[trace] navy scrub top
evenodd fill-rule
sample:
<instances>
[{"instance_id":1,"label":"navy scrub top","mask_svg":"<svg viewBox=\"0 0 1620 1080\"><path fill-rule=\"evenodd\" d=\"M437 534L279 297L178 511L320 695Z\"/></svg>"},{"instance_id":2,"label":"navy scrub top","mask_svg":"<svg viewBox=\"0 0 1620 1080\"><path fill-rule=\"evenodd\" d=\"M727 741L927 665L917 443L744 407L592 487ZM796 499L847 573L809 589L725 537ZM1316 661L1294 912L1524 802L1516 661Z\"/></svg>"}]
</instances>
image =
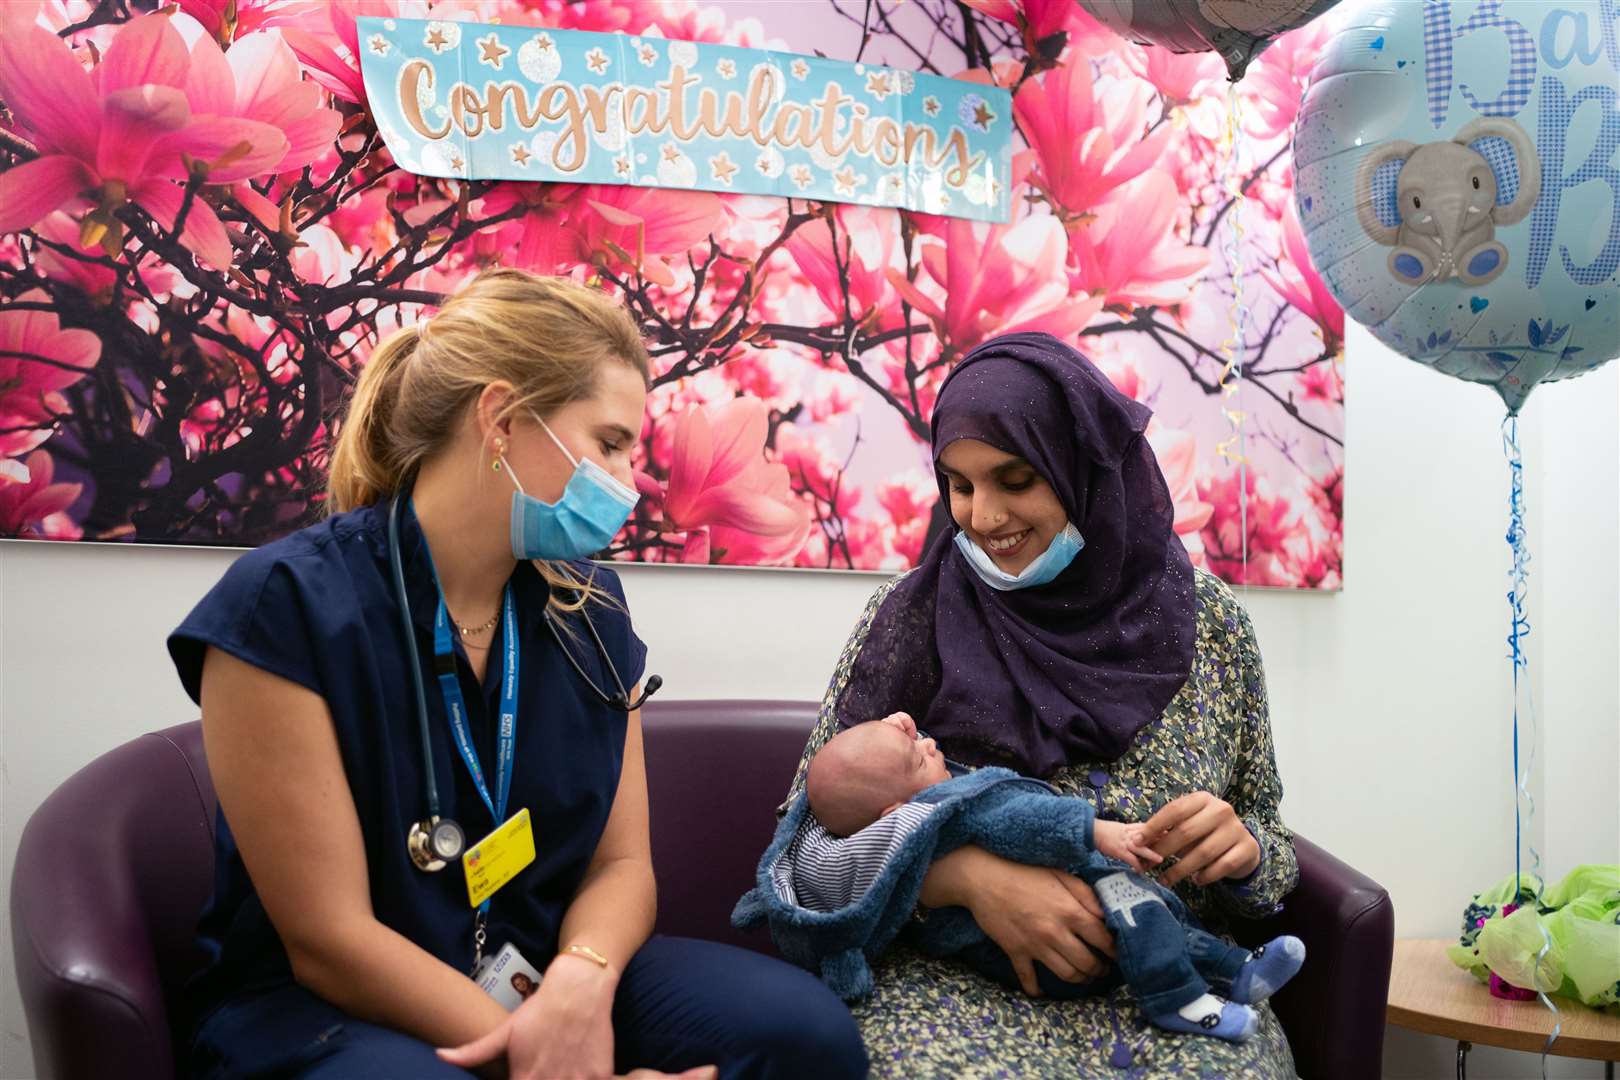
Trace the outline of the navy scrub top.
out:
<instances>
[{"instance_id":1,"label":"navy scrub top","mask_svg":"<svg viewBox=\"0 0 1620 1080\"><path fill-rule=\"evenodd\" d=\"M392 583L387 543L387 501L334 517L242 556L170 637L168 647L188 694L199 703L204 654L209 645L320 694L330 712L364 841L375 918L458 970L472 967L474 915L459 865L431 874L416 869L405 850L409 825L426 816L414 693ZM581 682L542 619L550 586L526 561L511 576L520 646L520 683L509 813L530 809L537 859L492 898L486 953L510 941L542 971L555 953L562 917L591 860L612 806L622 764L627 715L604 705ZM289 957L261 905L222 812L217 821L214 893L198 929L207 964L189 992L193 1021L232 997L292 982ZM441 812L459 821L472 844L496 827L452 741L442 694L431 670L423 671ZM572 568L610 592L621 607L592 602L588 612L627 690L641 679L646 648L633 631L616 574L582 561ZM431 668L437 591L425 537L407 506L400 513L400 544L414 629L424 665ZM482 687L474 677L458 640L455 647L472 738L492 788L504 629L497 627ZM576 613L573 656L605 692L614 692L613 678Z\"/></svg>"}]
</instances>

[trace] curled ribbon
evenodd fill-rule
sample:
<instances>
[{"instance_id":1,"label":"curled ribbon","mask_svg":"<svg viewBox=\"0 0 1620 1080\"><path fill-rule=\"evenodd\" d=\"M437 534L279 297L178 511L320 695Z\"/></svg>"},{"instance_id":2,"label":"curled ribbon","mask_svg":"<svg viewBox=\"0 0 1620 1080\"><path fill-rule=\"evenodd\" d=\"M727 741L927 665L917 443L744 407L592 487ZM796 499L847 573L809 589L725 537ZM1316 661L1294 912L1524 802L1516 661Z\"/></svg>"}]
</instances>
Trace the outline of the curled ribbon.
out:
<instances>
[{"instance_id":1,"label":"curled ribbon","mask_svg":"<svg viewBox=\"0 0 1620 1080\"><path fill-rule=\"evenodd\" d=\"M1225 185L1233 201L1223 234L1223 257L1232 276L1233 294L1228 310L1229 334L1216 348L1225 361L1216 380L1222 396L1222 411L1232 431L1229 436L1217 444L1216 453L1238 468L1242 580L1247 584L1247 463L1244 425L1247 412L1234 407L1233 399L1242 388L1244 335L1250 316L1244 289L1242 250L1245 234L1243 221L1246 199L1241 167L1243 145L1242 102L1235 84L1229 84L1227 90L1227 120L1220 144L1221 157L1226 163Z\"/></svg>"},{"instance_id":2,"label":"curled ribbon","mask_svg":"<svg viewBox=\"0 0 1620 1080\"><path fill-rule=\"evenodd\" d=\"M1529 786L1538 732L1533 694L1529 693L1527 676L1521 692L1521 674L1527 673L1528 657L1523 644L1531 629L1526 610L1530 556L1525 525L1523 459L1517 428L1517 417L1510 413L1503 422L1503 445L1510 475L1509 524L1505 538L1512 552L1511 585L1507 598L1510 606L1509 657L1511 666L1513 701L1511 726L1515 823L1514 851L1516 889L1523 885L1521 853L1525 845L1521 807L1528 807L1527 818L1534 818L1535 802ZM1562 1030L1559 1009L1539 985L1534 988L1537 998L1554 1016L1554 1025L1541 1054L1542 1079L1546 1080L1547 1058ZM1526 703L1530 726L1530 751L1521 768L1519 720L1521 695ZM1532 842L1529 846L1536 892L1531 901L1540 906L1541 855ZM1549 933L1537 921L1543 940L1534 969L1540 981L1541 964L1553 947Z\"/></svg>"}]
</instances>

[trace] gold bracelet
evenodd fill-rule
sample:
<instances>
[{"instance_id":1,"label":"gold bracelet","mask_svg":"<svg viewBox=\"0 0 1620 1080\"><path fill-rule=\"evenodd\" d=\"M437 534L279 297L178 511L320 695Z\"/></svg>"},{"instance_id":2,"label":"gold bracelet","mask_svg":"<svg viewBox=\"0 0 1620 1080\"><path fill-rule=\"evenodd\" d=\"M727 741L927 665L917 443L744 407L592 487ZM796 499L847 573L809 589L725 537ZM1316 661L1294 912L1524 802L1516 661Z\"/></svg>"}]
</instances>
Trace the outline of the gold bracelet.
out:
<instances>
[{"instance_id":1,"label":"gold bracelet","mask_svg":"<svg viewBox=\"0 0 1620 1080\"><path fill-rule=\"evenodd\" d=\"M586 945L575 944L567 947L563 950L565 954L579 956L596 964L605 970L611 965L606 957Z\"/></svg>"}]
</instances>

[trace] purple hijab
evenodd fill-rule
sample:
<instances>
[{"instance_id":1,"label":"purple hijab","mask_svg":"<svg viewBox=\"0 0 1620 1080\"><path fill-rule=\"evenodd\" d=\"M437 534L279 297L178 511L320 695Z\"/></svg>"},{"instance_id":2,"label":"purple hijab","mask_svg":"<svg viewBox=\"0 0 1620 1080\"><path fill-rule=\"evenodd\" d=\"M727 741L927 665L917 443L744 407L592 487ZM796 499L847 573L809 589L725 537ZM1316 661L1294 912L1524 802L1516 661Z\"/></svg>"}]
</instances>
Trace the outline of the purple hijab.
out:
<instances>
[{"instance_id":1,"label":"purple hijab","mask_svg":"<svg viewBox=\"0 0 1620 1080\"><path fill-rule=\"evenodd\" d=\"M986 341L960 362L941 388L932 423L933 460L958 439L976 439L1025 459L1050 485L1086 544L1067 569L1047 585L1000 593L981 582L953 544L954 524L937 535L917 569L896 586L879 609L834 712L846 726L907 710L948 755L971 765L1000 764L1041 778L1078 759L1117 759L1141 729L1158 718L1189 676L1195 645L1194 577L1189 557L1173 530L1173 500L1144 433L1152 413L1120 392L1080 353L1045 333L1016 333ZM941 498L948 503L947 481L939 475Z\"/></svg>"}]
</instances>

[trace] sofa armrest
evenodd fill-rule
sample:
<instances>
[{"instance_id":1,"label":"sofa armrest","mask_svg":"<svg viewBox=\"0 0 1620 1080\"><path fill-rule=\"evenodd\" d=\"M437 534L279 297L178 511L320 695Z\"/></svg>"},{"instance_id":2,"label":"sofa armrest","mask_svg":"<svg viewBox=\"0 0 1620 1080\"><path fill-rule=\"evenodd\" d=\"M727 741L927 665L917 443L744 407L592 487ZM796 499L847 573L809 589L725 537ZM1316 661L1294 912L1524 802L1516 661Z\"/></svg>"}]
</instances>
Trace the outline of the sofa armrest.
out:
<instances>
[{"instance_id":1,"label":"sofa armrest","mask_svg":"<svg viewBox=\"0 0 1620 1080\"><path fill-rule=\"evenodd\" d=\"M11 885L11 928L17 977L29 1029L36 1076L53 1080L165 1078L175 1075L169 1000L200 963L195 927L212 879L212 789L201 761L200 727L194 723L140 737L101 756L64 782L40 805L21 832Z\"/></svg>"},{"instance_id":2,"label":"sofa armrest","mask_svg":"<svg viewBox=\"0 0 1620 1080\"><path fill-rule=\"evenodd\" d=\"M1294 837L1300 876L1296 888L1284 899L1282 912L1262 920L1238 920L1232 928L1238 942L1252 947L1281 934L1292 934L1305 942L1308 957L1299 975L1273 999L1273 1006L1287 1034L1301 1080L1356 1080L1381 1074L1385 1015L1394 940L1393 907L1387 892L1376 882L1304 838Z\"/></svg>"}]
</instances>

